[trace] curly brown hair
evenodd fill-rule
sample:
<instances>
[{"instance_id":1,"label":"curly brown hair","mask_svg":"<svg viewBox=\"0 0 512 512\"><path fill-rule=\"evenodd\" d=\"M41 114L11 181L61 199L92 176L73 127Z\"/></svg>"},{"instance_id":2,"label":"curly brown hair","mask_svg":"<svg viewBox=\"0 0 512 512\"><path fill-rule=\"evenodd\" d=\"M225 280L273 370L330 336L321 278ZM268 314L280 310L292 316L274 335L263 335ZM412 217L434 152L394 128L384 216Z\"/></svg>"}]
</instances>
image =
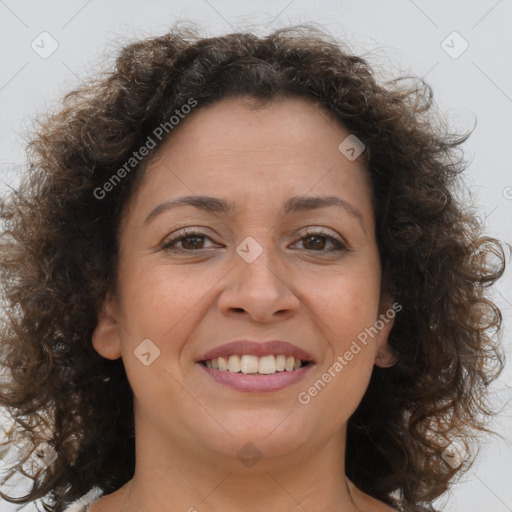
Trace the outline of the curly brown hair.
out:
<instances>
[{"instance_id":1,"label":"curly brown hair","mask_svg":"<svg viewBox=\"0 0 512 512\"><path fill-rule=\"evenodd\" d=\"M58 512L95 486L111 494L133 477L135 466L133 395L121 359L109 361L94 351L90 340L106 293L115 289L119 220L151 157L145 159L99 200L95 194L132 156L154 130L192 97L198 102L196 110L228 97L247 96L264 103L278 98L302 97L324 107L364 143L367 168L372 181L377 240L383 270L382 289L405 307L396 319L388 341L401 358L392 369L375 367L366 394L348 423L346 474L362 491L389 504L392 492L400 493L413 511L428 507L473 460L473 452L455 469L441 455L451 440L458 439L470 448L483 431L491 414L486 389L503 368L500 345L501 311L487 296L487 288L502 275L506 263L502 242L483 235L483 229L473 209L454 197L460 174L467 166L457 149L470 136L450 133L443 118L435 111L431 87L417 77L402 77L379 84L368 62L313 25L300 25L259 37L249 32L206 38L190 27L175 26L168 34L127 44L119 54L114 69L67 94L59 111L45 116L28 146L29 166L17 190L11 192L1 201L1 276L4 306L1 333L3 371L7 371L0 399L13 421L7 443L18 443L21 454L2 483L20 472L33 480L32 490L24 497L1 496L19 504L46 498L45 509ZM41 442L48 442L59 455L45 471L29 473L25 466Z\"/></svg>"}]
</instances>

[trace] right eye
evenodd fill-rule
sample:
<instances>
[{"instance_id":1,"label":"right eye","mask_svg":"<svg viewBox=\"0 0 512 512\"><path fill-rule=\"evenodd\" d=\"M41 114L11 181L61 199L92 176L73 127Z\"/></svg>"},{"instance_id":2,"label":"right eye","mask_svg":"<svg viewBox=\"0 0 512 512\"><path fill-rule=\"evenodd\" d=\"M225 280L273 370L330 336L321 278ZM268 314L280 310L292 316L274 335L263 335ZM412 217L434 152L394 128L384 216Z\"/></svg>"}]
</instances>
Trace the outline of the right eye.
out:
<instances>
[{"instance_id":1,"label":"right eye","mask_svg":"<svg viewBox=\"0 0 512 512\"><path fill-rule=\"evenodd\" d=\"M173 237L164 241L161 247L162 250L189 252L196 252L210 247L205 247L204 244L206 239L211 240L206 234L198 230L186 228L177 232ZM181 247L177 246L181 243Z\"/></svg>"}]
</instances>

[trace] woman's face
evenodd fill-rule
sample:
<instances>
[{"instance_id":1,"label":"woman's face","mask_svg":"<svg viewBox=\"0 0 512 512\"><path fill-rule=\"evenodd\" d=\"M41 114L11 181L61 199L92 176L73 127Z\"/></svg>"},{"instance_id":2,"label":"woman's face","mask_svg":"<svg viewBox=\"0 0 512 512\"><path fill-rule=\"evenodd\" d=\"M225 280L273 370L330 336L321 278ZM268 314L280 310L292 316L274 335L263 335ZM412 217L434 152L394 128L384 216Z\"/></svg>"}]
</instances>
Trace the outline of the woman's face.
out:
<instances>
[{"instance_id":1,"label":"woman's face","mask_svg":"<svg viewBox=\"0 0 512 512\"><path fill-rule=\"evenodd\" d=\"M350 134L323 110L301 99L279 100L257 110L249 109L242 99L230 99L191 113L176 129L160 149L126 209L121 225L117 291L107 302L93 337L94 348L110 360L122 356L134 394L137 435L165 450L222 462L246 457L304 456L328 445L343 447L346 422L362 399L378 354L383 353L392 321L386 321L375 336L363 336L389 308L389 303L380 305L381 272L375 235L369 178L363 162L349 159L337 147ZM236 371L240 363L245 373Z\"/></svg>"}]
</instances>

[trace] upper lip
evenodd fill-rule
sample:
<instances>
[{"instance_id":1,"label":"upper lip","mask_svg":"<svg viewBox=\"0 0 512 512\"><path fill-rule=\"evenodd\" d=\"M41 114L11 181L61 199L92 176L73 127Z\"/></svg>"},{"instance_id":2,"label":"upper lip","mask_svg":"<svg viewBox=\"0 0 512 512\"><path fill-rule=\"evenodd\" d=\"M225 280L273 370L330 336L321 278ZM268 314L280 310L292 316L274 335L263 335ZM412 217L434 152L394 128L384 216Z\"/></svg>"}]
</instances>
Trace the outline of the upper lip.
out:
<instances>
[{"instance_id":1,"label":"upper lip","mask_svg":"<svg viewBox=\"0 0 512 512\"><path fill-rule=\"evenodd\" d=\"M197 361L204 361L218 358L219 357L228 357L231 355L236 355L241 356L246 354L261 357L269 355L283 355L287 357L292 356L303 361L314 362L313 357L306 351L288 342L279 340L262 341L236 340L214 348L200 357Z\"/></svg>"}]
</instances>

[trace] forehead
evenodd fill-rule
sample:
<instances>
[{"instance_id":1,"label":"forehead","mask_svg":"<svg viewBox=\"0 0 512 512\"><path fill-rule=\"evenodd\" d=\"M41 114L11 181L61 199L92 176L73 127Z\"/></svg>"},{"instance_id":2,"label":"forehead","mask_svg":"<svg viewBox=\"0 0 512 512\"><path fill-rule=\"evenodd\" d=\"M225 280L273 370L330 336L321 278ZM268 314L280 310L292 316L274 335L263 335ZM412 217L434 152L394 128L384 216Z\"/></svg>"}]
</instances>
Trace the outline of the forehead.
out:
<instances>
[{"instance_id":1,"label":"forehead","mask_svg":"<svg viewBox=\"0 0 512 512\"><path fill-rule=\"evenodd\" d=\"M310 152L312 157L315 152L320 151L330 145L335 150L338 146L340 137L344 138L349 135L348 130L325 108L308 99L295 97L283 98L263 103L249 97L237 97L226 99L193 112L185 118L164 144L163 149L171 147L176 154L180 153L180 147L184 141L189 146L195 143L194 152L196 156L204 150L210 152L216 149L229 149L230 153L242 155L243 151L248 149L252 152L263 152L278 145L283 153L291 151Z\"/></svg>"},{"instance_id":2,"label":"forehead","mask_svg":"<svg viewBox=\"0 0 512 512\"><path fill-rule=\"evenodd\" d=\"M271 101L263 105L257 104L250 98L230 98L192 112L171 132L149 164L137 195L150 202L185 195L241 195L242 199L258 196L262 199L282 200L284 196L303 195L310 191L324 194L339 190L349 196L365 196L367 203L371 195L368 172L363 157L350 161L337 148L350 135L349 131L324 108L302 98L288 98Z\"/></svg>"}]
</instances>

